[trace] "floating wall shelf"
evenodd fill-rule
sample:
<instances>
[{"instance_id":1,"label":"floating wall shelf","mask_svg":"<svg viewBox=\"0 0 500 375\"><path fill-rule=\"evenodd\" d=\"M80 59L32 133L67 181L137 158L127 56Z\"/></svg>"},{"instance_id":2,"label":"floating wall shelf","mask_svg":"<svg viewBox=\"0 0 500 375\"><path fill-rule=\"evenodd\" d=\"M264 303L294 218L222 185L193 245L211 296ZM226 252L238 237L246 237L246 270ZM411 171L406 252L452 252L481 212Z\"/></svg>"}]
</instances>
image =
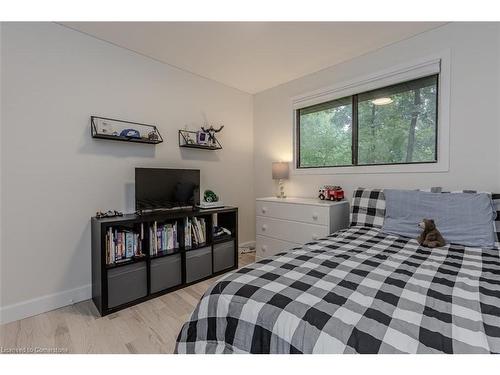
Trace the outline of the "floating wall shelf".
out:
<instances>
[{"instance_id":1,"label":"floating wall shelf","mask_svg":"<svg viewBox=\"0 0 500 375\"><path fill-rule=\"evenodd\" d=\"M190 148L208 150L218 150L222 149L222 146L217 138L214 135L214 142L211 144L201 144L197 143L197 131L179 130L178 136L179 140L179 147L186 148Z\"/></svg>"},{"instance_id":2,"label":"floating wall shelf","mask_svg":"<svg viewBox=\"0 0 500 375\"><path fill-rule=\"evenodd\" d=\"M155 125L151 125L102 117L95 116L91 116L91 134L92 138L120 141L135 143L158 144L163 142L161 135Z\"/></svg>"}]
</instances>

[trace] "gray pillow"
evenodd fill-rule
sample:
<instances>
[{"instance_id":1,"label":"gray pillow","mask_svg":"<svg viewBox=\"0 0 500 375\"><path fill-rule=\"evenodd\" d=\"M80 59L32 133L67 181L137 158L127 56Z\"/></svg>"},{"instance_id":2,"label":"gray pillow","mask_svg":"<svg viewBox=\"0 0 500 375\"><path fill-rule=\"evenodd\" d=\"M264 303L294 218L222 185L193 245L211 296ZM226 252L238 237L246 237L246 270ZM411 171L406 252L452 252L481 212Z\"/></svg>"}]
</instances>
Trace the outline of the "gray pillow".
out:
<instances>
[{"instance_id":1,"label":"gray pillow","mask_svg":"<svg viewBox=\"0 0 500 375\"><path fill-rule=\"evenodd\" d=\"M387 233L415 238L421 233L421 229L416 225L424 218L434 219L437 227L447 242L473 247L492 248L496 244L493 229L493 224L496 214L491 196L486 193L475 193L437 194L428 192L390 189L384 189L386 208L384 224L382 230Z\"/></svg>"}]
</instances>

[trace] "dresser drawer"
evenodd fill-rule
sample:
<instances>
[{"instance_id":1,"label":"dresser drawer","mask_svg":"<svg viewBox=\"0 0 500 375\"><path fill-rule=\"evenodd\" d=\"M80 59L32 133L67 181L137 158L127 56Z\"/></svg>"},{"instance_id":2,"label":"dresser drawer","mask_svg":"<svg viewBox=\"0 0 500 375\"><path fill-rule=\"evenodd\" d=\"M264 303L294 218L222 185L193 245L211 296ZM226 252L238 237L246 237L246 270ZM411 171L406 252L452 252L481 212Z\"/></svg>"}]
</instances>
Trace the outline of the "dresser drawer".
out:
<instances>
[{"instance_id":1,"label":"dresser drawer","mask_svg":"<svg viewBox=\"0 0 500 375\"><path fill-rule=\"evenodd\" d=\"M260 259L270 256L274 255L281 252L287 251L293 248L302 246L301 244L289 242L264 236L256 235L256 257Z\"/></svg>"},{"instance_id":2,"label":"dresser drawer","mask_svg":"<svg viewBox=\"0 0 500 375\"><path fill-rule=\"evenodd\" d=\"M256 235L262 235L295 243L299 243L302 244L313 241L321 237L327 236L329 231L327 226L316 225L292 221L283 220L257 216L256 223Z\"/></svg>"},{"instance_id":3,"label":"dresser drawer","mask_svg":"<svg viewBox=\"0 0 500 375\"><path fill-rule=\"evenodd\" d=\"M328 225L329 221L329 206L322 206L299 204L262 201L256 201L256 215L287 220L297 221L321 225Z\"/></svg>"}]
</instances>

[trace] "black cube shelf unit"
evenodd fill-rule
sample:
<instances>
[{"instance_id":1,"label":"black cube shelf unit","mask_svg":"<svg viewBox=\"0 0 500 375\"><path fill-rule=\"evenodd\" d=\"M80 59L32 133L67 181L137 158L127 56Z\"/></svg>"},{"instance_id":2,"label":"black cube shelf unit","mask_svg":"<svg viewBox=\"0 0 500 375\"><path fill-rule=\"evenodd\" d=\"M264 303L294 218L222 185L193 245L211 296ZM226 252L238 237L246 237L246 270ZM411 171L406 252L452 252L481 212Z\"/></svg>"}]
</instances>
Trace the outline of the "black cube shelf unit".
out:
<instances>
[{"instance_id":1,"label":"black cube shelf unit","mask_svg":"<svg viewBox=\"0 0 500 375\"><path fill-rule=\"evenodd\" d=\"M118 217L97 219L93 216L91 220L92 250L92 300L102 316L106 315L226 272L237 269L238 265L238 209L234 207L224 207L224 208L197 210L158 211L141 215L131 214ZM130 259L120 263L106 264L106 235L109 228L117 228L136 233L141 233L141 225L143 229L143 236L139 238L143 256ZM159 252L155 255L150 255L149 246L149 227L155 222L165 224L178 222L177 236L179 244L179 248L166 252ZM184 241L184 225L178 225L184 223L185 218L205 218L206 228L206 243L196 247L186 247ZM216 216L218 225L230 230L232 234L221 238L214 238L212 230Z\"/></svg>"}]
</instances>

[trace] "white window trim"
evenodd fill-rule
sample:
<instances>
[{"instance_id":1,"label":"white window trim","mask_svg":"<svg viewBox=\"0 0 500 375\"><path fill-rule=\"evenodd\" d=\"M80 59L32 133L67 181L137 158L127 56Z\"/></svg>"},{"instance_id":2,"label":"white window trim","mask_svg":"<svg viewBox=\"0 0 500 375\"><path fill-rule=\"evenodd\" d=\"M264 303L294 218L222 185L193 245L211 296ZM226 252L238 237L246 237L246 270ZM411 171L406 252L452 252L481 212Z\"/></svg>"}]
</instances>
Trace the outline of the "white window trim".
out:
<instances>
[{"instance_id":1,"label":"white window trim","mask_svg":"<svg viewBox=\"0 0 500 375\"><path fill-rule=\"evenodd\" d=\"M449 149L450 127L449 119L450 105L451 54L449 49L417 61L398 66L353 80L344 82L292 98L293 134L293 161L292 174L301 175L358 174L377 173L414 173L445 172L449 171ZM341 167L307 168L297 168L296 151L297 128L295 112L300 108L329 101L398 83L427 76L439 72L438 109L438 146L437 163L417 164L384 165Z\"/></svg>"}]
</instances>

